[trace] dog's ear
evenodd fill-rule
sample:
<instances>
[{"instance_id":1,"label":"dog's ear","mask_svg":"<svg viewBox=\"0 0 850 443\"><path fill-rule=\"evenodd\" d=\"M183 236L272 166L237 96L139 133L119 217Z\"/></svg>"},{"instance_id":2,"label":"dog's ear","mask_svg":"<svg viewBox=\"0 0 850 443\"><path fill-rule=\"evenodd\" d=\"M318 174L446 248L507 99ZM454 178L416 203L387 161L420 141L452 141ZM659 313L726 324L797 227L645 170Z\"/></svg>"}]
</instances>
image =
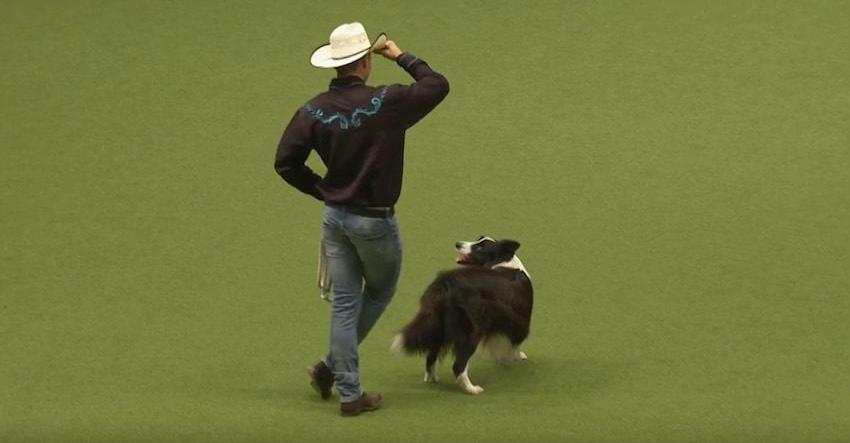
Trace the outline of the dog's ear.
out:
<instances>
[{"instance_id":1,"label":"dog's ear","mask_svg":"<svg viewBox=\"0 0 850 443\"><path fill-rule=\"evenodd\" d=\"M512 240L502 240L501 244L502 249L506 252L513 254L517 251L520 246L520 243L516 241Z\"/></svg>"},{"instance_id":2,"label":"dog's ear","mask_svg":"<svg viewBox=\"0 0 850 443\"><path fill-rule=\"evenodd\" d=\"M486 236L482 235L480 237L479 235L478 241L479 241L486 238Z\"/></svg>"}]
</instances>

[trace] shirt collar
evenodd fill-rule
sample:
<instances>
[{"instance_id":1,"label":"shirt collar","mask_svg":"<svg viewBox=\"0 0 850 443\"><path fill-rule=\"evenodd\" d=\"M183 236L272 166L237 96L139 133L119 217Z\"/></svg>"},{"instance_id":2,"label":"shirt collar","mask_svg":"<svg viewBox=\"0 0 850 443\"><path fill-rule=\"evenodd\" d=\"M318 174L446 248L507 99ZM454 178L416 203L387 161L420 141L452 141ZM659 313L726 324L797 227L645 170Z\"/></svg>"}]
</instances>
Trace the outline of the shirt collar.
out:
<instances>
[{"instance_id":1,"label":"shirt collar","mask_svg":"<svg viewBox=\"0 0 850 443\"><path fill-rule=\"evenodd\" d=\"M356 76L347 76L345 77L332 79L329 86L329 89L341 89L359 85L364 85L364 81L360 78Z\"/></svg>"}]
</instances>

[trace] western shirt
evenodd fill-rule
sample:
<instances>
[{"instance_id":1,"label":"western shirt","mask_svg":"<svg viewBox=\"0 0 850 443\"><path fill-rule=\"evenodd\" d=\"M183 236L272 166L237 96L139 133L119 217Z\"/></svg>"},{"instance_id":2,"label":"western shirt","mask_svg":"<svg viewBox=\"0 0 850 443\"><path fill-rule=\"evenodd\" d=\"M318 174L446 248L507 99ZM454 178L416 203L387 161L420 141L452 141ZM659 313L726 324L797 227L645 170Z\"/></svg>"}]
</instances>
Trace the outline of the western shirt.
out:
<instances>
[{"instance_id":1,"label":"western shirt","mask_svg":"<svg viewBox=\"0 0 850 443\"><path fill-rule=\"evenodd\" d=\"M406 52L397 58L397 64L410 74L416 82L409 85L368 86L356 76L332 79L328 91L317 95L296 111L283 133L278 146L275 161L275 170L288 183L302 192L329 203L370 207L393 207L401 193L405 132L438 105L450 91L445 77L431 69L427 63ZM320 177L304 163L312 150L316 150L327 169L324 177Z\"/></svg>"}]
</instances>

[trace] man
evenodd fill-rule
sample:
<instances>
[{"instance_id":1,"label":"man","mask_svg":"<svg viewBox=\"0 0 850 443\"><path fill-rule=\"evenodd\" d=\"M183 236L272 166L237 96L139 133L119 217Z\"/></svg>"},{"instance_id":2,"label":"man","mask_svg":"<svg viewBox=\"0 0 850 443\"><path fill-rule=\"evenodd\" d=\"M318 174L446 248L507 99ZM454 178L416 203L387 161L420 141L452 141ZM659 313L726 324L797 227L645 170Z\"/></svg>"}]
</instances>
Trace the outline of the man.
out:
<instances>
[{"instance_id":1,"label":"man","mask_svg":"<svg viewBox=\"0 0 850 443\"><path fill-rule=\"evenodd\" d=\"M361 23L339 25L330 35L329 43L312 52L311 62L315 67L336 68L337 76L330 83L329 90L316 96L297 111L284 132L277 151L275 168L285 181L302 192L324 202L322 241L332 285L333 298L330 331L330 353L308 370L313 386L325 400L330 397L332 385L335 381L340 397L342 416L350 416L380 408L381 394L363 392L359 380L358 344L365 338L387 306L395 291L401 266L402 248L393 208L401 192L405 132L441 102L449 90L448 81L420 59L403 51L383 34L371 43ZM394 61L416 80L413 84L372 87L365 84L372 69L372 51ZM326 176L320 177L304 164L312 149L316 150L327 168Z\"/></svg>"}]
</instances>

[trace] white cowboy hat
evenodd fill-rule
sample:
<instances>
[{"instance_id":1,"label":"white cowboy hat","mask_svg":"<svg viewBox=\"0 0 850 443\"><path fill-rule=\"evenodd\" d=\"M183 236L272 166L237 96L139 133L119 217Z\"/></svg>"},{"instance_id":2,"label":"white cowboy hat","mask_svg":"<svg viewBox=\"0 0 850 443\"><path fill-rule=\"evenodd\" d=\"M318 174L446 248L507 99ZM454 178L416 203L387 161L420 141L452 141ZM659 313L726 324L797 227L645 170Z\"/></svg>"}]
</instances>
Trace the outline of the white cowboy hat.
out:
<instances>
[{"instance_id":1,"label":"white cowboy hat","mask_svg":"<svg viewBox=\"0 0 850 443\"><path fill-rule=\"evenodd\" d=\"M383 32L371 43L362 24L357 22L340 25L334 29L329 38L329 44L323 45L318 48L312 53L310 61L313 66L323 68L334 68L346 65L363 57L371 51L383 49L386 45L387 37Z\"/></svg>"}]
</instances>

